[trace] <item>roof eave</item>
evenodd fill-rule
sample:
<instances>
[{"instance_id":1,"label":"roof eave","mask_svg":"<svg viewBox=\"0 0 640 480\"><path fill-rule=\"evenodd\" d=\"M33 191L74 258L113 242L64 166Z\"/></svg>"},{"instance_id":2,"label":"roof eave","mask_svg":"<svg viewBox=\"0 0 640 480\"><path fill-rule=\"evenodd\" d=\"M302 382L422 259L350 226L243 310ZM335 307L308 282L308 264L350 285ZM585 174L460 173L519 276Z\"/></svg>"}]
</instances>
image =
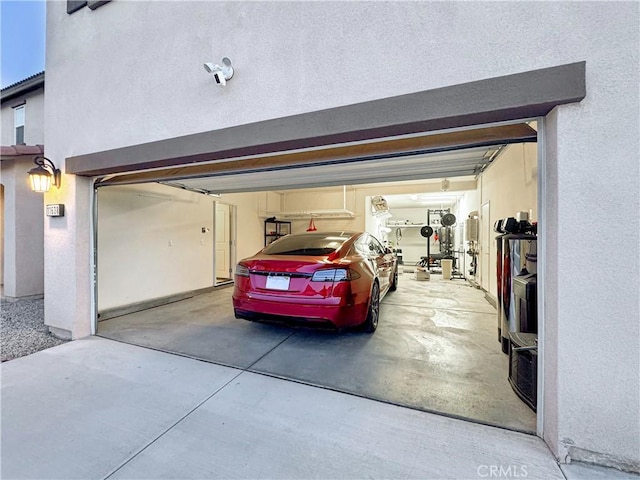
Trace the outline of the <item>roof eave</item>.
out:
<instances>
[{"instance_id":1,"label":"roof eave","mask_svg":"<svg viewBox=\"0 0 640 480\"><path fill-rule=\"evenodd\" d=\"M15 84L9 86L1 90L1 102L4 103L15 98L43 87L45 83L45 72L40 73L35 75Z\"/></svg>"}]
</instances>

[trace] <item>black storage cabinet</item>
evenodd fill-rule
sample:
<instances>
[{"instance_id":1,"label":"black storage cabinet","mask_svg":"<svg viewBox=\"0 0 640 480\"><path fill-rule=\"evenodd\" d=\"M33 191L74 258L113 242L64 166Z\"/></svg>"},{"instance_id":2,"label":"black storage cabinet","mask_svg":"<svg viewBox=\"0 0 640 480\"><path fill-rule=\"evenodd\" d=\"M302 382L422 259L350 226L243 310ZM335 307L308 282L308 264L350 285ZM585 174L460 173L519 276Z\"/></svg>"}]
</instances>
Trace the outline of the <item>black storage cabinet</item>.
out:
<instances>
[{"instance_id":1,"label":"black storage cabinet","mask_svg":"<svg viewBox=\"0 0 640 480\"><path fill-rule=\"evenodd\" d=\"M537 347L537 334L517 332L509 332L510 345L509 352L509 381L514 391L521 399L525 403L536 412L537 400L537 362L538 358Z\"/></svg>"},{"instance_id":2,"label":"black storage cabinet","mask_svg":"<svg viewBox=\"0 0 640 480\"><path fill-rule=\"evenodd\" d=\"M275 216L265 220L264 225L264 245L266 246L279 238L291 233L291 221L284 221L276 220Z\"/></svg>"},{"instance_id":3,"label":"black storage cabinet","mask_svg":"<svg viewBox=\"0 0 640 480\"><path fill-rule=\"evenodd\" d=\"M537 274L526 274L513 277L512 283L514 296L515 306L516 331L528 333L538 333L537 326L538 326L537 317Z\"/></svg>"}]
</instances>

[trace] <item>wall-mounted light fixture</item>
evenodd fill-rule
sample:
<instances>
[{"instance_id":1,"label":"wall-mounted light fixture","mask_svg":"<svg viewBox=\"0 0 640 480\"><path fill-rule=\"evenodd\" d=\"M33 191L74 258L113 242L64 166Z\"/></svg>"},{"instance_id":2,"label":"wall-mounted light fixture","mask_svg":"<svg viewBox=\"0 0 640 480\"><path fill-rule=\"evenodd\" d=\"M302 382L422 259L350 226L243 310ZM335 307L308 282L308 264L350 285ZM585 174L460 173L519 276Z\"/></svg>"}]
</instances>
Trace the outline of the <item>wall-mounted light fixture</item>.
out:
<instances>
[{"instance_id":1,"label":"wall-mounted light fixture","mask_svg":"<svg viewBox=\"0 0 640 480\"><path fill-rule=\"evenodd\" d=\"M61 171L57 169L51 160L43 156L38 156L33 159L36 166L28 172L31 183L31 187L34 192L48 192L52 184L59 188L61 184Z\"/></svg>"},{"instance_id":2,"label":"wall-mounted light fixture","mask_svg":"<svg viewBox=\"0 0 640 480\"><path fill-rule=\"evenodd\" d=\"M212 75L216 83L221 86L225 86L227 81L233 77L234 71L231 60L225 56L222 60L222 66L208 62L204 63L204 67L206 71Z\"/></svg>"}]
</instances>

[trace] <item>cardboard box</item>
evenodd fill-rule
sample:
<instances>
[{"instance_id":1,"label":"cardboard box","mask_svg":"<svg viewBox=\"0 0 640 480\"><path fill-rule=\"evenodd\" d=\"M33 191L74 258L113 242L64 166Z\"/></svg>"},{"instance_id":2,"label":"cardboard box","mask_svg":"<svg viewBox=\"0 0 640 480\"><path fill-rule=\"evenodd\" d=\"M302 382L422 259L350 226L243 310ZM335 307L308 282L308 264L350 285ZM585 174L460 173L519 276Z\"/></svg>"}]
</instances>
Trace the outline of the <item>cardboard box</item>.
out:
<instances>
[{"instance_id":1,"label":"cardboard box","mask_svg":"<svg viewBox=\"0 0 640 480\"><path fill-rule=\"evenodd\" d=\"M430 273L426 268L422 267L417 267L414 273L414 276L416 280L421 281L428 281L430 278Z\"/></svg>"}]
</instances>

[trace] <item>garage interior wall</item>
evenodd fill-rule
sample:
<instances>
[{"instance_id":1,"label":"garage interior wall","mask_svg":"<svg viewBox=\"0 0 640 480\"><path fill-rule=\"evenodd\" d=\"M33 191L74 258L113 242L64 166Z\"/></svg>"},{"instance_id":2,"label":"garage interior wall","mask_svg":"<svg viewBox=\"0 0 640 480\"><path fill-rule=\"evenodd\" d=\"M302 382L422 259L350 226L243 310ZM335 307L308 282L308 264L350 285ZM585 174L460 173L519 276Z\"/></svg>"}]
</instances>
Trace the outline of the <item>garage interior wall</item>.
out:
<instances>
[{"instance_id":1,"label":"garage interior wall","mask_svg":"<svg viewBox=\"0 0 640 480\"><path fill-rule=\"evenodd\" d=\"M401 229L401 238L397 241L396 234L396 229L391 229L394 230L387 235L387 239L393 242L394 246L402 250L402 257L405 264L412 265L420 261L420 257L427 255L427 241L433 246L436 237L431 236L428 240L420 234L419 229L411 228ZM427 224L427 208L418 206L409 208L398 208L391 206L390 211L392 216L388 221L395 222L406 222ZM450 208L452 213L459 219L456 209L448 206L444 208ZM432 248L430 252L440 251ZM456 235L456 240L460 237Z\"/></svg>"},{"instance_id":2,"label":"garage interior wall","mask_svg":"<svg viewBox=\"0 0 640 480\"><path fill-rule=\"evenodd\" d=\"M236 222L238 234L236 240L237 243L236 258L240 259L254 254L264 247L264 219L258 214L268 207L273 209L272 205L279 205L279 196L270 194L265 197L264 192L257 192L255 193L247 193L225 194L221 195L219 200L224 203L237 206Z\"/></svg>"},{"instance_id":3,"label":"garage interior wall","mask_svg":"<svg viewBox=\"0 0 640 480\"><path fill-rule=\"evenodd\" d=\"M498 219L515 216L516 212L523 211L529 212L530 222L538 222L538 202L537 167L538 163L537 144L518 144L507 147L479 178L478 187L480 194L480 204L475 208L479 211L482 204L489 202L490 212L489 225L493 226ZM496 260L496 247L490 248L489 273L488 282L481 278L481 286L495 299L497 295ZM496 235L492 230L489 235L492 240ZM480 256L479 269L482 258Z\"/></svg>"},{"instance_id":4,"label":"garage interior wall","mask_svg":"<svg viewBox=\"0 0 640 480\"><path fill-rule=\"evenodd\" d=\"M264 218L272 215L286 220L286 213L320 210L348 210L354 213L353 218L313 217L317 230L365 230L371 196L405 193L441 193L440 180L353 186L338 187L247 193L223 194L216 198L166 185L150 184L98 188L98 312L214 286L213 258L214 246L213 210L216 201L236 206L238 235L236 246L238 260L254 254L264 246ZM464 248L462 225L469 212L479 210L478 200L490 200L495 207L496 219L514 215L517 210L536 211L536 144L517 144L506 147L490 167L475 181L451 179L449 192L460 191L462 200L451 207L458 220L455 243ZM421 255L426 255L426 239L419 236L417 229L406 229L400 247L408 246L406 261L416 263ZM426 208L416 204L415 208L392 209L393 220L408 219L417 222L426 222ZM292 233L301 233L307 230L311 216L292 220ZM495 268L490 268L490 281L483 288L495 295ZM490 247L495 263L495 246ZM483 184L481 194L476 193ZM436 247L432 240L432 252Z\"/></svg>"},{"instance_id":5,"label":"garage interior wall","mask_svg":"<svg viewBox=\"0 0 640 480\"><path fill-rule=\"evenodd\" d=\"M99 311L189 290L194 290L211 286L213 281L213 214L214 200L210 197L190 193L155 184L102 189L98 191L98 307Z\"/></svg>"},{"instance_id":6,"label":"garage interior wall","mask_svg":"<svg viewBox=\"0 0 640 480\"><path fill-rule=\"evenodd\" d=\"M213 216L215 200L237 206L237 221L242 227L242 233L237 240L238 253L247 256L262 248L263 236L263 222L258 214L263 194L229 194L216 198L160 184L137 185L112 187L98 189L98 234L97 238L98 268L98 312L214 286L213 256L214 252L214 239ZM271 202L278 201L272 194L268 196Z\"/></svg>"},{"instance_id":7,"label":"garage interior wall","mask_svg":"<svg viewBox=\"0 0 640 480\"><path fill-rule=\"evenodd\" d=\"M314 220L318 230L329 228L333 229L362 230L366 228L366 216L370 212L367 197L379 195L388 195L414 193L441 193L440 182L415 181L417 182L399 182L395 183L354 186L347 186L347 194L346 209L354 213L354 218L343 218L319 217ZM343 209L343 192L341 188L328 187L324 188L290 191L285 194L283 211L288 212L309 211L327 209ZM476 181L466 181L458 182L451 178L450 191L476 190ZM292 229L294 233L306 232L309 222L309 218L292 220ZM313 190L313 195L308 194Z\"/></svg>"},{"instance_id":8,"label":"garage interior wall","mask_svg":"<svg viewBox=\"0 0 640 480\"><path fill-rule=\"evenodd\" d=\"M513 216L519 211L529 211L531 221L537 221L537 143L527 143L506 146L494 161L478 178L477 182L469 181L461 182L451 179L449 192L464 192L458 205L452 209L460 225L471 211L479 211L482 203L491 202L491 217L489 221L492 227L497 219ZM442 193L440 183L417 182L413 183L404 182L373 186L365 185L347 187L346 208L356 215L351 219L316 218L314 222L318 230L327 229L364 230L366 223L367 196L409 193ZM324 189L304 190L284 192L284 212L309 211L320 209L343 209L343 193L341 189L328 188ZM497 294L497 283L495 267L496 255L495 244L489 245L491 254L488 279L482 279L481 286L495 298ZM297 233L304 232L308 227L309 219L292 220L292 232ZM461 231L456 233L456 244L463 238ZM406 212L396 212L393 221L403 216ZM406 219L418 219L422 213L418 212ZM404 240L407 244L415 235L409 233ZM491 230L489 238L494 239L496 234ZM420 260L407 257L408 260Z\"/></svg>"}]
</instances>

